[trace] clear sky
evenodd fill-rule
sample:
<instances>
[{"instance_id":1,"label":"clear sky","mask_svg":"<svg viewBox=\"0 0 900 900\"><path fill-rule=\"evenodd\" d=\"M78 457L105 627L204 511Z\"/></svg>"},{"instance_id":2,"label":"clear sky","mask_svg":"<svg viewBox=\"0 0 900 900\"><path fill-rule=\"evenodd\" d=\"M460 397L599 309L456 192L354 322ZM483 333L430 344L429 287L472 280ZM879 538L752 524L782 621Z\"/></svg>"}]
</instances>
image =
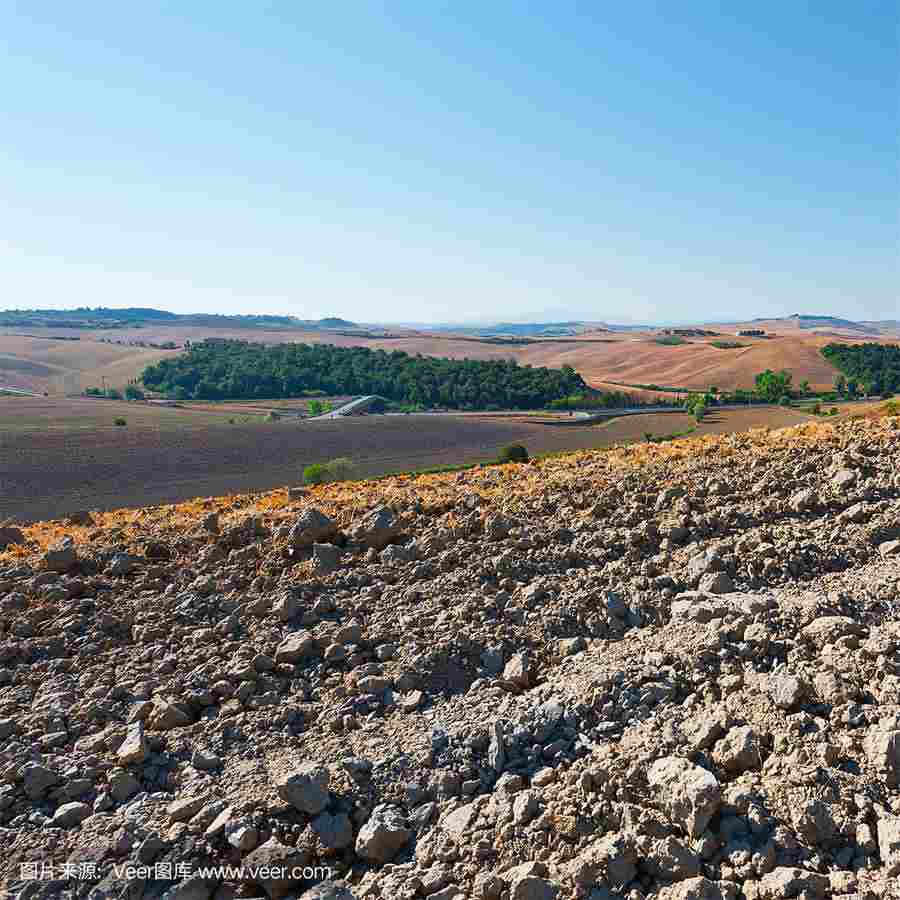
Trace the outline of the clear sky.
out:
<instances>
[{"instance_id":1,"label":"clear sky","mask_svg":"<svg viewBox=\"0 0 900 900\"><path fill-rule=\"evenodd\" d=\"M441 321L576 318L625 322L740 318L808 312L859 318L899 318L900 178L898 174L900 0L789 0L650 2L329 2L0 2L0 275L1 307L152 306L176 311L267 312L312 317L339 315L359 321Z\"/></svg>"}]
</instances>

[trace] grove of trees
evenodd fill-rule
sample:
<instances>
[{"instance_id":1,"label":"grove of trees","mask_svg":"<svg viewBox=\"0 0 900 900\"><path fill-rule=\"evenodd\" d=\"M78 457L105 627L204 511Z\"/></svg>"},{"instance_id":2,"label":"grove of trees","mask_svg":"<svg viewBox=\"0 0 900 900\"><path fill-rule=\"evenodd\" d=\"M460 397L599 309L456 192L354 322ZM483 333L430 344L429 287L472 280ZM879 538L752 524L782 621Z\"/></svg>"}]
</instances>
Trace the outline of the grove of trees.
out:
<instances>
[{"instance_id":1,"label":"grove of trees","mask_svg":"<svg viewBox=\"0 0 900 900\"><path fill-rule=\"evenodd\" d=\"M206 400L301 397L313 391L331 395L377 394L397 403L465 409L508 408L522 409L544 407L553 400L587 392L587 384L570 366L555 369L520 366L513 361L489 361L412 356L400 351L389 352L361 347L339 347L327 344L288 343L271 345L238 341L217 341L194 344L187 352L146 368L142 376L144 387L177 399L202 399Z\"/></svg>"},{"instance_id":2,"label":"grove of trees","mask_svg":"<svg viewBox=\"0 0 900 900\"><path fill-rule=\"evenodd\" d=\"M548 403L548 408L555 410L579 410L586 411L636 407L644 405L675 405L665 401L653 401L653 404L649 404L638 396L626 392L612 391L599 392L592 391L559 398Z\"/></svg>"},{"instance_id":3,"label":"grove of trees","mask_svg":"<svg viewBox=\"0 0 900 900\"><path fill-rule=\"evenodd\" d=\"M851 345L836 343L832 343L822 349L823 356L842 373L835 379L835 385L838 392L853 395L861 388L868 394L889 394L900 390L900 345L869 343Z\"/></svg>"}]
</instances>

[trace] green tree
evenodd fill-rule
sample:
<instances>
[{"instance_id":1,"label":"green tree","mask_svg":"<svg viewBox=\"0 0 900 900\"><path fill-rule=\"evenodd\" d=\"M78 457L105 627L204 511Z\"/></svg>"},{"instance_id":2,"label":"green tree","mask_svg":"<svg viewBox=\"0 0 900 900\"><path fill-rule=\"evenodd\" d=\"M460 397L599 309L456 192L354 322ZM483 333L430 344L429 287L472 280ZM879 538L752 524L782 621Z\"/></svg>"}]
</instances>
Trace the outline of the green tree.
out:
<instances>
[{"instance_id":1,"label":"green tree","mask_svg":"<svg viewBox=\"0 0 900 900\"><path fill-rule=\"evenodd\" d=\"M126 399L134 401L137 400L143 400L145 395L135 384L130 384L126 386L124 394Z\"/></svg>"},{"instance_id":2,"label":"green tree","mask_svg":"<svg viewBox=\"0 0 900 900\"><path fill-rule=\"evenodd\" d=\"M780 401L783 397L791 395L791 387L792 377L790 373L784 370L776 373L771 370L767 370L757 375L755 379L756 393L763 400L774 403Z\"/></svg>"},{"instance_id":3,"label":"green tree","mask_svg":"<svg viewBox=\"0 0 900 900\"><path fill-rule=\"evenodd\" d=\"M684 402L684 407L688 414L692 416L699 422L705 414L707 404L705 395L700 394L690 394Z\"/></svg>"},{"instance_id":4,"label":"green tree","mask_svg":"<svg viewBox=\"0 0 900 900\"><path fill-rule=\"evenodd\" d=\"M842 344L830 344L822 349L823 356L841 372L835 379L835 385L840 394L849 391L851 382L868 394L900 390L900 345L867 343L850 345Z\"/></svg>"}]
</instances>

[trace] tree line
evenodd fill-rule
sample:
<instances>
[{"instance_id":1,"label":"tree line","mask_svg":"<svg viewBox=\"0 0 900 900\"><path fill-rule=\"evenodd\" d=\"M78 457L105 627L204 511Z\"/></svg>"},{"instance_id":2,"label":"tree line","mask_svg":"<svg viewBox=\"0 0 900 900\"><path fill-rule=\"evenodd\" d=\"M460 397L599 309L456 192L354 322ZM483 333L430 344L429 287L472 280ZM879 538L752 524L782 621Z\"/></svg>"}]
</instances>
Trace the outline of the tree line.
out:
<instances>
[{"instance_id":1,"label":"tree line","mask_svg":"<svg viewBox=\"0 0 900 900\"><path fill-rule=\"evenodd\" d=\"M513 408L520 409L544 407L555 399L588 392L587 384L569 365L558 369L523 367L511 360L488 361L415 356L399 351L373 350L369 348L297 343L269 345L240 341L217 340L193 345L185 354L160 361L144 370L141 380L146 388L174 399L200 399L204 400L308 397L311 391L334 395L376 394L401 404L462 409Z\"/></svg>"},{"instance_id":2,"label":"tree line","mask_svg":"<svg viewBox=\"0 0 900 900\"><path fill-rule=\"evenodd\" d=\"M836 381L836 386L841 393L846 392L853 396L861 387L867 395L882 395L900 391L900 345L869 343L851 345L836 343L832 343L822 348L822 354L841 374Z\"/></svg>"}]
</instances>

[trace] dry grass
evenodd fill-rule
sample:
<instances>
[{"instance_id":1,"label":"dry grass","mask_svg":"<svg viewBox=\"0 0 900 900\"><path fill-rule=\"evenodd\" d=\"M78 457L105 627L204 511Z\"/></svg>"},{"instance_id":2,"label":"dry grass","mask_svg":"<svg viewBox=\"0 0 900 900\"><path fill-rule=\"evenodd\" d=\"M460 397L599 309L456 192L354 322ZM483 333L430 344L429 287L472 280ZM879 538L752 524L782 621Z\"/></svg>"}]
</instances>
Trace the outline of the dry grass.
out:
<instances>
[{"instance_id":1,"label":"dry grass","mask_svg":"<svg viewBox=\"0 0 900 900\"><path fill-rule=\"evenodd\" d=\"M85 334L80 341L64 341L0 334L0 384L55 395L81 392L85 387L101 386L105 377L107 387L121 388L138 375L147 366L176 352L106 344L93 339L93 335Z\"/></svg>"}]
</instances>

